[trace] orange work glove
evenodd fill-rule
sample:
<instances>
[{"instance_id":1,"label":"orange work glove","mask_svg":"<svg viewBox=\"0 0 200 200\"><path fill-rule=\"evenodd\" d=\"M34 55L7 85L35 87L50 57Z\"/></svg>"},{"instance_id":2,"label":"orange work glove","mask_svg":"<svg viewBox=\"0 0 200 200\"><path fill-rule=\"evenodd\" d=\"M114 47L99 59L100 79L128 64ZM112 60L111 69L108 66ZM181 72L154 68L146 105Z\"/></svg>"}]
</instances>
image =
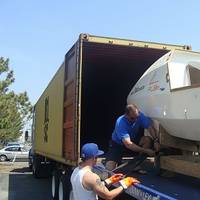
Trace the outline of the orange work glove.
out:
<instances>
[{"instance_id":1,"label":"orange work glove","mask_svg":"<svg viewBox=\"0 0 200 200\"><path fill-rule=\"evenodd\" d=\"M120 181L119 181L121 185L124 189L126 189L132 185L138 183L139 183L141 182L136 179L132 177L127 177L125 178Z\"/></svg>"},{"instance_id":2,"label":"orange work glove","mask_svg":"<svg viewBox=\"0 0 200 200\"><path fill-rule=\"evenodd\" d=\"M104 182L108 185L113 184L118 182L123 178L123 174L119 173L117 174L116 174L112 176L111 177L106 179Z\"/></svg>"}]
</instances>

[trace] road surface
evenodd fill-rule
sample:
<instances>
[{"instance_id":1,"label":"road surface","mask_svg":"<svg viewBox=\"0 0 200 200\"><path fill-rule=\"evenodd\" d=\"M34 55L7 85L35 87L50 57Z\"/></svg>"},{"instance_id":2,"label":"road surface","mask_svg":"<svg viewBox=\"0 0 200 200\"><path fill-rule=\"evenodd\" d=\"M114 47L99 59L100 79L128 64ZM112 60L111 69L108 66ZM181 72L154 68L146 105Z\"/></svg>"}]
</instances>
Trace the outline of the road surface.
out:
<instances>
[{"instance_id":1,"label":"road surface","mask_svg":"<svg viewBox=\"0 0 200 200\"><path fill-rule=\"evenodd\" d=\"M1 164L0 162L0 200L51 200L51 180L49 179L35 179L32 175L28 167L28 163L26 162L22 162L20 163L14 163L14 165L8 164Z\"/></svg>"}]
</instances>

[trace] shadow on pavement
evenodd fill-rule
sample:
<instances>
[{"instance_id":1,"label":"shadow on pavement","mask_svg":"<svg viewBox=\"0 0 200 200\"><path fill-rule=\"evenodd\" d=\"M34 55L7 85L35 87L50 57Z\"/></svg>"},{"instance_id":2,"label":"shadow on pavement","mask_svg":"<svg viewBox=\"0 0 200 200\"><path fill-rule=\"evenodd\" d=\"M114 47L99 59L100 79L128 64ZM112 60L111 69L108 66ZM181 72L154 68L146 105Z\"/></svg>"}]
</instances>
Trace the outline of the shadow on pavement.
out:
<instances>
[{"instance_id":1,"label":"shadow on pavement","mask_svg":"<svg viewBox=\"0 0 200 200\"><path fill-rule=\"evenodd\" d=\"M32 172L31 171L29 167L22 167L24 168L19 168L11 170L11 172L22 173Z\"/></svg>"},{"instance_id":2,"label":"shadow on pavement","mask_svg":"<svg viewBox=\"0 0 200 200\"><path fill-rule=\"evenodd\" d=\"M51 198L51 183L50 179L36 179L31 175L33 174L6 174L9 176L8 181L8 200L50 200ZM25 169L21 168L23 169L18 169L23 171Z\"/></svg>"}]
</instances>

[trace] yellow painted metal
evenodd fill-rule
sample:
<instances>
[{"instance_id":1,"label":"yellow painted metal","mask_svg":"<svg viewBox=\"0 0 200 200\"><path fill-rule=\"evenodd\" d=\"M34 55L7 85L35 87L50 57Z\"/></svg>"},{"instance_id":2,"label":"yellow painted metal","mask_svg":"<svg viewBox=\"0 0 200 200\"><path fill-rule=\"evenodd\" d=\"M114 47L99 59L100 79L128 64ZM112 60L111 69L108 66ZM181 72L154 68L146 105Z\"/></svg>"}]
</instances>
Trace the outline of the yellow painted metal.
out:
<instances>
[{"instance_id":1,"label":"yellow painted metal","mask_svg":"<svg viewBox=\"0 0 200 200\"><path fill-rule=\"evenodd\" d=\"M187 50L191 50L191 46L189 45L177 45L161 43L150 42L134 40L122 39L117 38L103 37L95 36L87 34L81 34L80 37L83 40L90 42L96 43L100 43L116 45L131 46L140 47L149 48L164 49L169 50L178 49Z\"/></svg>"},{"instance_id":2,"label":"yellow painted metal","mask_svg":"<svg viewBox=\"0 0 200 200\"><path fill-rule=\"evenodd\" d=\"M63 106L64 84L64 64L61 65L61 66L38 101L35 106L35 126L34 147L35 151L43 152L43 154L48 155L48 157L52 158L56 157L57 158L62 158L62 144L63 144L62 140L63 132ZM46 127L48 126L46 134L47 136L47 140L45 141L45 101L48 97L49 101L49 104L48 108L49 112L48 117L48 122L46 122Z\"/></svg>"},{"instance_id":3,"label":"yellow painted metal","mask_svg":"<svg viewBox=\"0 0 200 200\"><path fill-rule=\"evenodd\" d=\"M43 156L48 158L52 158L51 159L61 163L64 164L72 166L76 166L77 164L78 163L70 160L66 160L62 157L60 156L54 155L45 151L46 152L44 152L37 150L36 149L35 153Z\"/></svg>"}]
</instances>

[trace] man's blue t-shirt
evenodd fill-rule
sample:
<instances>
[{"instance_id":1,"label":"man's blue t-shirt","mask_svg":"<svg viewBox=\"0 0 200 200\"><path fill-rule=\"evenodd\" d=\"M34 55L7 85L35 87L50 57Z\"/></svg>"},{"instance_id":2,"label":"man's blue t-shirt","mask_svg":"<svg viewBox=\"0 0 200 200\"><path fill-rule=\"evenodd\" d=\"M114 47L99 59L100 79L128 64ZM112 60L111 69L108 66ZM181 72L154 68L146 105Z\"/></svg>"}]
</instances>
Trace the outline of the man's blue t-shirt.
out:
<instances>
[{"instance_id":1,"label":"man's blue t-shirt","mask_svg":"<svg viewBox=\"0 0 200 200\"><path fill-rule=\"evenodd\" d=\"M147 117L141 112L139 112L139 116L137 117L135 121L131 122L125 117L125 115L120 116L117 120L115 126L115 128L112 134L112 140L117 143L121 145L123 145L123 144L122 140L129 137L133 140L134 143L134 137L135 139L138 133L140 127L145 129L149 128L152 122L152 120L148 117Z\"/></svg>"}]
</instances>

